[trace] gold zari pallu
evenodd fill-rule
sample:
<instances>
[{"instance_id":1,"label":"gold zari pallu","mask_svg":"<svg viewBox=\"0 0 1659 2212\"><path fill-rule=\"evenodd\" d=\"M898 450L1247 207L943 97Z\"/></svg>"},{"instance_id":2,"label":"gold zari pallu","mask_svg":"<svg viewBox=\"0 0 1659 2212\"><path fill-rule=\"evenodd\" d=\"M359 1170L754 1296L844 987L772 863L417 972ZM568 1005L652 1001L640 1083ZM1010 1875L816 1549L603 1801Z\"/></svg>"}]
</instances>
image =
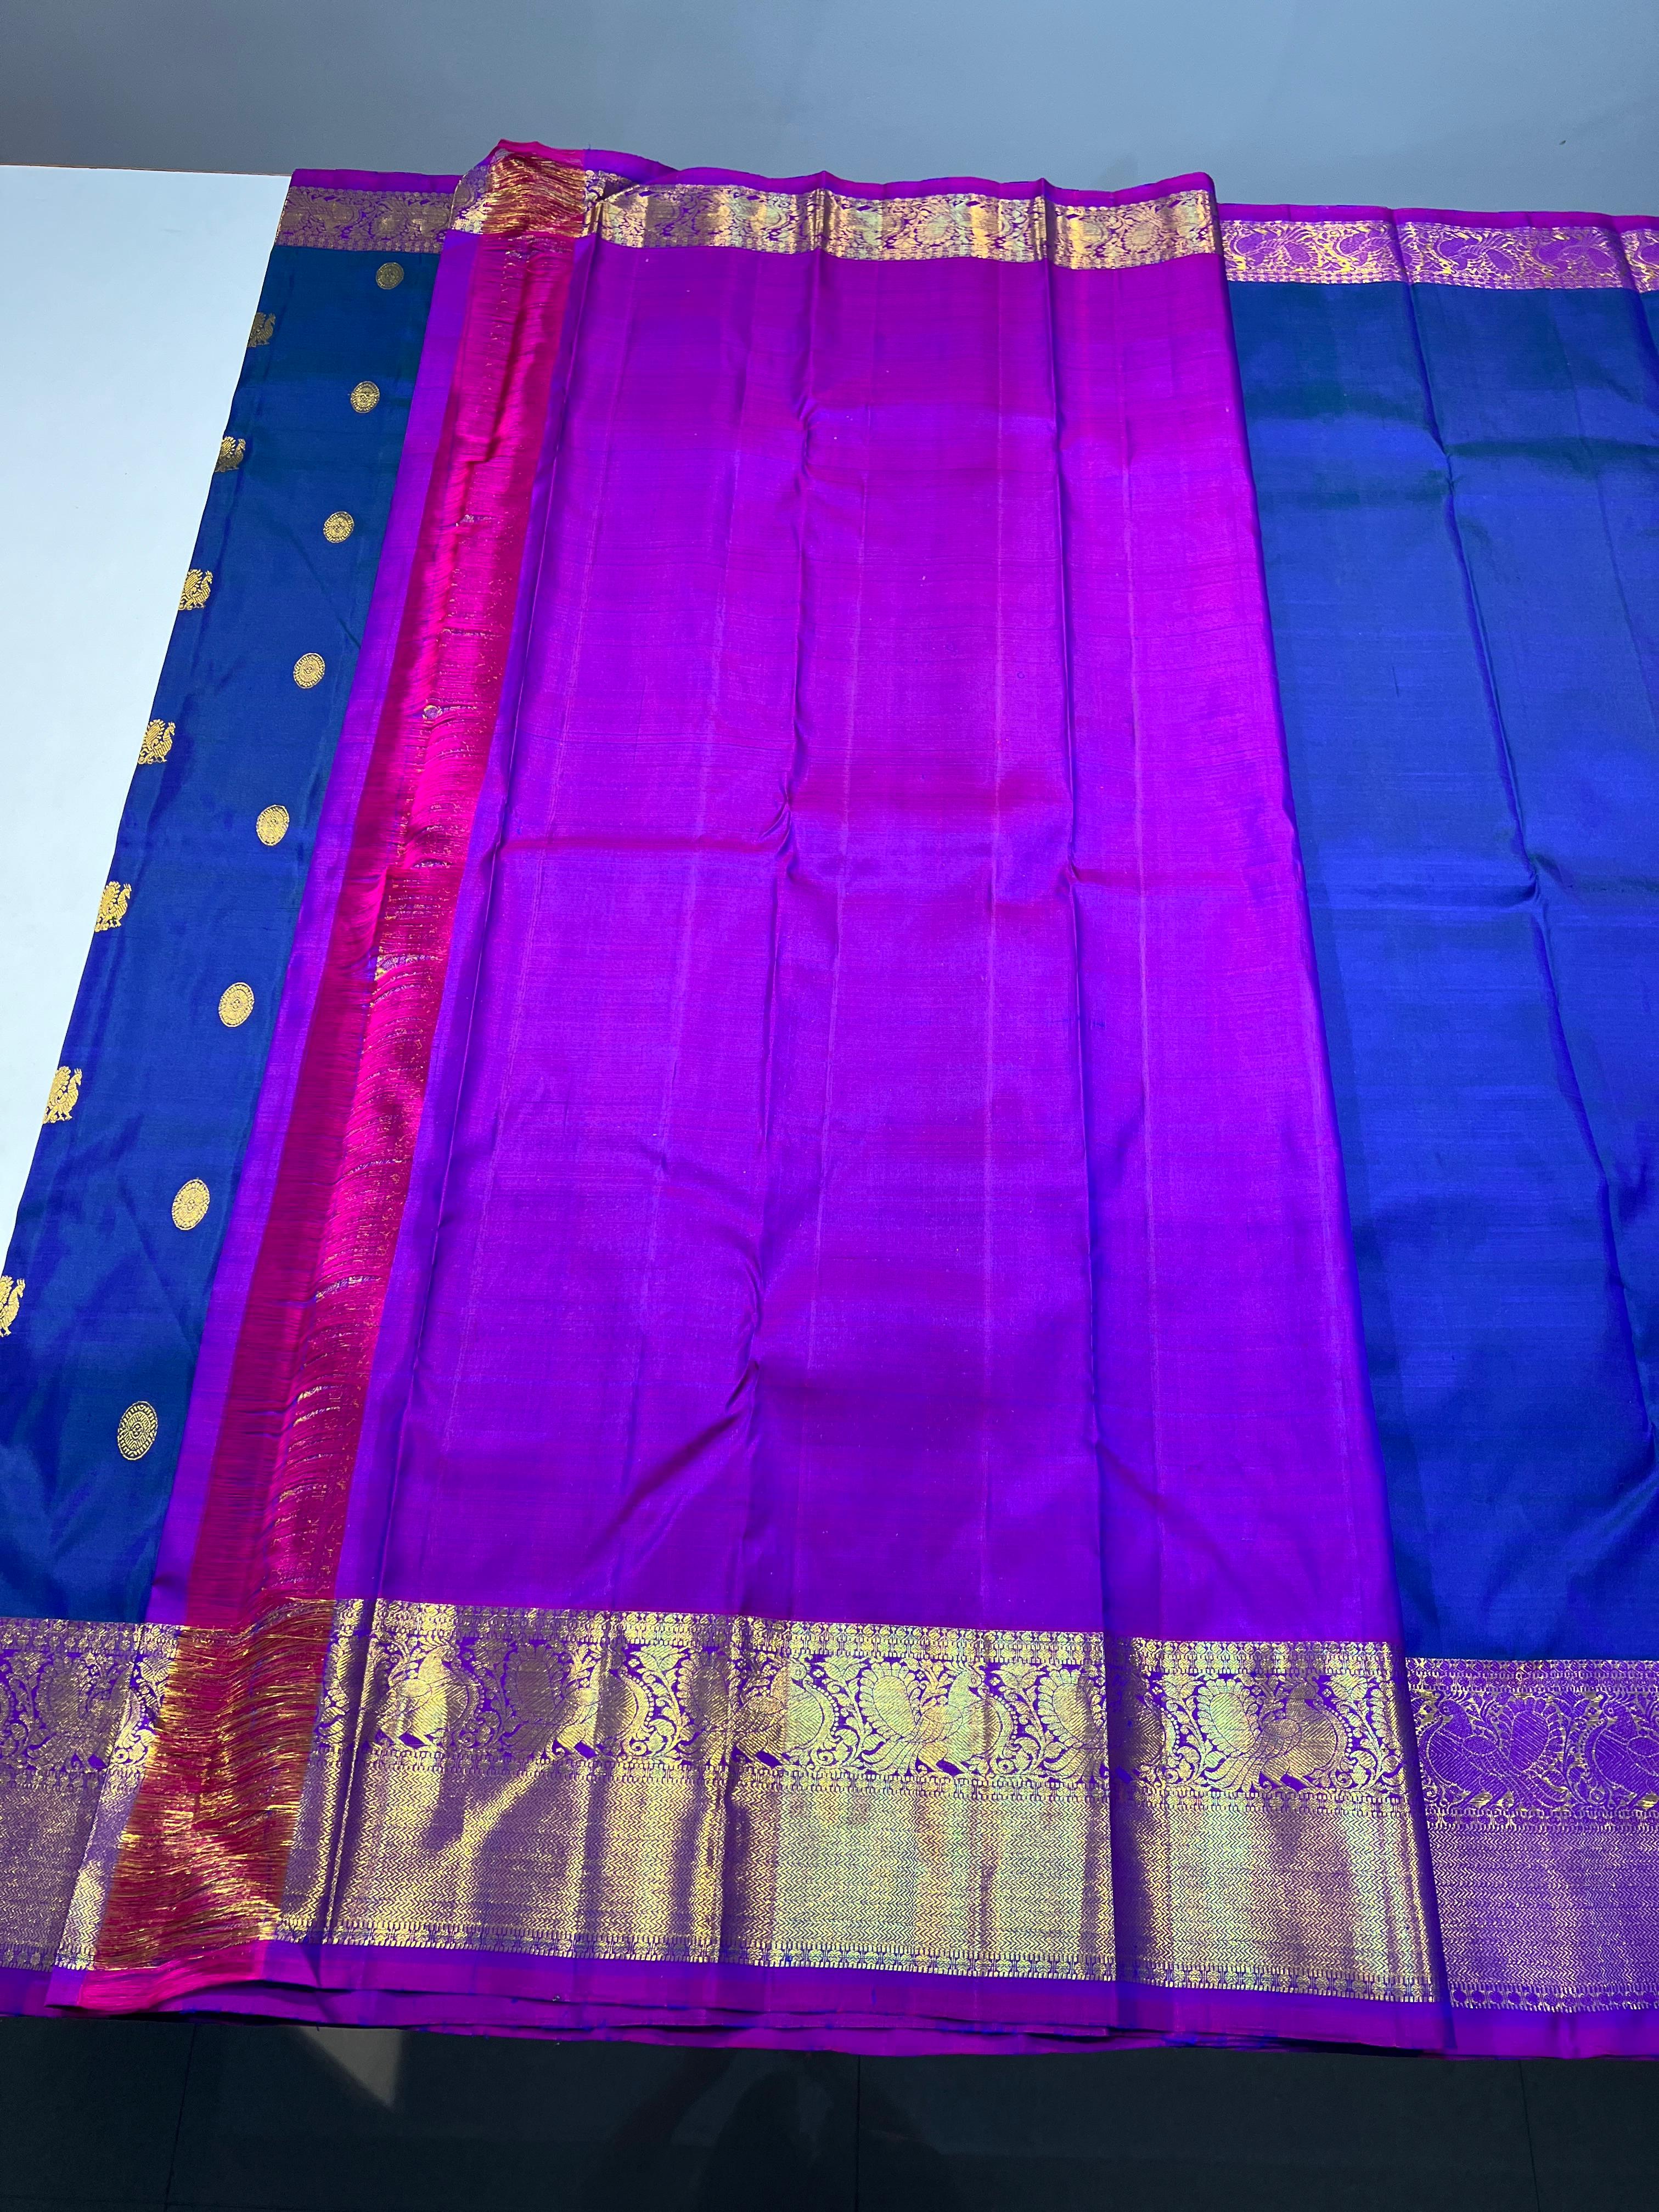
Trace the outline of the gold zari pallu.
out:
<instances>
[{"instance_id":1,"label":"gold zari pallu","mask_svg":"<svg viewBox=\"0 0 1659 2212\"><path fill-rule=\"evenodd\" d=\"M142 1940L112 1957L99 1923L180 1643L201 1639L231 1674L246 1667L260 1635L328 1633L323 1689L281 1895L238 1895L236 1856L226 1853L198 1899L197 1948L242 1937L571 1957L747 1962L1425 2000L1437 1982L1420 1873L1400 1663L1381 1645L1112 1643L1082 1634L805 1624L675 1614L542 1613L362 1602L293 1610L248 1635L173 1627L14 1624L9 1635L12 1727L0 1796L0 1936L10 1965L157 1965ZM178 1818L211 1826L211 1759Z\"/></svg>"},{"instance_id":2,"label":"gold zari pallu","mask_svg":"<svg viewBox=\"0 0 1659 2212\"><path fill-rule=\"evenodd\" d=\"M281 1896L203 1899L204 1948L227 1911L260 1936L374 1948L806 1966L1304 1993L1565 2011L1632 2008L1645 2001L1638 1945L1659 1893L1659 1780L1639 1764L1659 1717L1659 1663L1407 1662L1375 1645L1109 1644L1085 1635L784 1623L689 1615L528 1612L355 1601L330 1609L325 1679ZM245 1636L168 1626L32 1621L6 1624L0 1771L0 1966L91 1966L101 1915L181 1640L207 1640L234 1667ZM1570 1903L1592 1860L1614 1905L1590 1946ZM1425 1903L1412 1779L1419 1752L1442 1969ZM1519 1784L1499 1776L1519 1727L1535 1748Z\"/></svg>"}]
</instances>

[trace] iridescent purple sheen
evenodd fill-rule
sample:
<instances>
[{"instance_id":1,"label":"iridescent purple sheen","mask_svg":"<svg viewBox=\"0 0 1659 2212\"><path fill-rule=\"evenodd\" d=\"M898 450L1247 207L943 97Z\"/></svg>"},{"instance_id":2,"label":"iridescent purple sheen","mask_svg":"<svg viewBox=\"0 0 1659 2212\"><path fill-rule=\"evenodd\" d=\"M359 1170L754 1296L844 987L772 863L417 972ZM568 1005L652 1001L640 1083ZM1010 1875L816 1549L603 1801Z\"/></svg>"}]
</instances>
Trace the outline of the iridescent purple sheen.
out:
<instances>
[{"instance_id":1,"label":"iridescent purple sheen","mask_svg":"<svg viewBox=\"0 0 1659 2212\"><path fill-rule=\"evenodd\" d=\"M1394 1603L1220 268L1206 255L1118 271L587 246L579 270L569 401L548 446L513 701L479 812L423 1127L360 1458L340 1592L474 1603L631 1607L1205 1637L1389 1637Z\"/></svg>"}]
</instances>

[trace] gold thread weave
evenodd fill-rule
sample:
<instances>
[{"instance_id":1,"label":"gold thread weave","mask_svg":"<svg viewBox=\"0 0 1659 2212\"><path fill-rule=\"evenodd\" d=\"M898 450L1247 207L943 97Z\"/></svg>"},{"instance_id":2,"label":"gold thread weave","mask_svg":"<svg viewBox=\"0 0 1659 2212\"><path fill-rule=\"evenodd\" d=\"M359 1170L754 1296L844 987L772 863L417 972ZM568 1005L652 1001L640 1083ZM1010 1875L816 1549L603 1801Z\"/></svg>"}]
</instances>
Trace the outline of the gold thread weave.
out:
<instances>
[{"instance_id":1,"label":"gold thread weave","mask_svg":"<svg viewBox=\"0 0 1659 2212\"><path fill-rule=\"evenodd\" d=\"M132 890L132 884L109 881L100 895L99 909L94 926L94 934L120 927L129 908Z\"/></svg>"},{"instance_id":2,"label":"gold thread weave","mask_svg":"<svg viewBox=\"0 0 1659 2212\"><path fill-rule=\"evenodd\" d=\"M1068 269L1121 270L1218 249L1214 205L1207 191L1191 190L1111 204L1082 204L1042 194L1019 197L973 190L878 197L817 185L799 190L755 183L636 182L538 155L508 152L495 157L465 179L455 197L453 228L486 235L525 236L544 229L564 233L579 215L580 228L609 244L630 247L702 246L787 253L821 251L836 258L866 260L986 259L1014 264L1049 263Z\"/></svg>"},{"instance_id":3,"label":"gold thread weave","mask_svg":"<svg viewBox=\"0 0 1659 2212\"><path fill-rule=\"evenodd\" d=\"M1636 289L1644 293L1659 291L1659 224L1650 226L1634 226L1620 233L1620 242L1625 258Z\"/></svg>"},{"instance_id":4,"label":"gold thread weave","mask_svg":"<svg viewBox=\"0 0 1659 2212\"><path fill-rule=\"evenodd\" d=\"M783 1623L708 1616L549 1613L360 1602L337 1608L317 1729L277 1932L298 1941L1060 1978L1419 1999L1432 1992L1432 1960L1415 1852L1396 1662L1376 1645L1117 1645L1076 1634Z\"/></svg>"},{"instance_id":5,"label":"gold thread weave","mask_svg":"<svg viewBox=\"0 0 1659 2212\"><path fill-rule=\"evenodd\" d=\"M134 1462L144 1457L155 1443L159 1431L159 1422L155 1409L148 1401L137 1401L128 1406L121 1416L117 1427L117 1445L123 1458Z\"/></svg>"},{"instance_id":6,"label":"gold thread weave","mask_svg":"<svg viewBox=\"0 0 1659 2212\"><path fill-rule=\"evenodd\" d=\"M884 198L858 196L821 186L799 191L734 184L619 184L599 197L589 213L590 228L606 243L632 247L710 246L784 253L819 251L842 259L901 261L965 258L1023 264L1048 262L1068 270L1122 270L1218 250L1214 210L1208 194L1197 189L1121 204L1081 205L1040 196L1019 198L970 191Z\"/></svg>"},{"instance_id":7,"label":"gold thread weave","mask_svg":"<svg viewBox=\"0 0 1659 2212\"><path fill-rule=\"evenodd\" d=\"M449 193L357 187L332 187L290 184L279 223L276 244L325 250L435 254L440 249L449 217Z\"/></svg>"},{"instance_id":8,"label":"gold thread weave","mask_svg":"<svg viewBox=\"0 0 1659 2212\"><path fill-rule=\"evenodd\" d=\"M597 1956L724 1958L1120 1978L1167 1985L1319 1989L1409 1997L1431 1985L1389 1655L1370 1645L1113 1645L1070 1635L774 1624L691 1616L542 1613L357 1602L336 1608L284 1897L223 1887L250 1858L205 1856L200 1937L283 1932L311 1940ZM1553 2012L1650 2008L1659 1987L1659 1662L1409 1662L1430 1848L1452 2001L1460 2007ZM185 1767L230 1798L216 1727L236 1720L233 1765L261 1756L264 1668L248 1663L260 1635L33 1620L0 1625L0 1963L43 1966L82 1868L64 1961L87 1965L177 1642L192 1652L204 1715ZM303 1607L278 1635L327 1633L326 1608ZM1150 1928L1137 1953L1121 1932Z\"/></svg>"},{"instance_id":9,"label":"gold thread weave","mask_svg":"<svg viewBox=\"0 0 1659 2212\"><path fill-rule=\"evenodd\" d=\"M62 1957L65 1917L94 1839L100 1809L122 1810L143 1764L178 1630L155 1625L0 1620L0 1965L40 1971Z\"/></svg>"},{"instance_id":10,"label":"gold thread weave","mask_svg":"<svg viewBox=\"0 0 1659 2212\"><path fill-rule=\"evenodd\" d=\"M64 1123L70 1120L78 1100L84 1070L61 1066L55 1071L49 1090L48 1100L43 1116L43 1126Z\"/></svg>"},{"instance_id":11,"label":"gold thread weave","mask_svg":"<svg viewBox=\"0 0 1659 2212\"><path fill-rule=\"evenodd\" d=\"M192 1231L205 1218L210 1206L210 1187L202 1179L192 1177L181 1185L174 1195L171 1206L171 1217L176 1228L185 1232Z\"/></svg>"},{"instance_id":12,"label":"gold thread weave","mask_svg":"<svg viewBox=\"0 0 1659 2212\"><path fill-rule=\"evenodd\" d=\"M1460 2007L1548 2011L1646 2010L1659 2003L1659 1662L1620 1660L1477 1662L1434 1658L1408 1662L1420 1756L1428 1840L1451 1998Z\"/></svg>"},{"instance_id":13,"label":"gold thread weave","mask_svg":"<svg viewBox=\"0 0 1659 2212\"><path fill-rule=\"evenodd\" d=\"M1229 282L1378 283L1404 281L1405 272L1396 245L1394 225L1388 218L1302 219L1228 216L1222 218L1220 229L1222 252Z\"/></svg>"},{"instance_id":14,"label":"gold thread weave","mask_svg":"<svg viewBox=\"0 0 1659 2212\"><path fill-rule=\"evenodd\" d=\"M1659 288L1659 228L1617 230L1607 223L1500 223L1379 216L1300 217L1230 215L1220 224L1222 250L1229 282L1340 283L1398 282L1503 290L1617 289L1633 284L1638 291Z\"/></svg>"}]
</instances>

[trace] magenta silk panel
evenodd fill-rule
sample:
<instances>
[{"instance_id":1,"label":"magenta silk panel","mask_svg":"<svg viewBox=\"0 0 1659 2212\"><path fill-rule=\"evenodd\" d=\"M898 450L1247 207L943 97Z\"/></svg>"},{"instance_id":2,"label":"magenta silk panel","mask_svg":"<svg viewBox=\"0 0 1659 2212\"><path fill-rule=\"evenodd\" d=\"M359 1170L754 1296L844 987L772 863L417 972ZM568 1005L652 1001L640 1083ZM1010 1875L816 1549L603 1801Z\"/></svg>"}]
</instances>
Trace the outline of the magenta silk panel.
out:
<instances>
[{"instance_id":1,"label":"magenta silk panel","mask_svg":"<svg viewBox=\"0 0 1659 2212\"><path fill-rule=\"evenodd\" d=\"M1386 1638L1394 1607L1222 276L1212 254L1114 270L587 243L579 249L568 401L548 439L516 672L478 813L428 1099L378 1362L339 1592L469 1604L654 1608L1187 1638Z\"/></svg>"}]
</instances>

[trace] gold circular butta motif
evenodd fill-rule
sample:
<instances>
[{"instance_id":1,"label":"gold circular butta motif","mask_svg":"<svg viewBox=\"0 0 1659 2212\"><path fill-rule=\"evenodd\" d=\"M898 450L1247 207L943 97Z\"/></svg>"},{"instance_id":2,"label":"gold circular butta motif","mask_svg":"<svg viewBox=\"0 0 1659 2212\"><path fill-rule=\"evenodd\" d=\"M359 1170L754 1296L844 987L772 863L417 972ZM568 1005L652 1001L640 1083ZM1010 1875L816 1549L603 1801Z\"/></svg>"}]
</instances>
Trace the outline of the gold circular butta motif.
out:
<instances>
[{"instance_id":1,"label":"gold circular butta motif","mask_svg":"<svg viewBox=\"0 0 1659 2212\"><path fill-rule=\"evenodd\" d=\"M402 264L395 261L388 261L380 265L375 273L375 283L380 289L388 291L397 288L404 281L404 272Z\"/></svg>"},{"instance_id":2,"label":"gold circular butta motif","mask_svg":"<svg viewBox=\"0 0 1659 2212\"><path fill-rule=\"evenodd\" d=\"M256 833L260 842L267 847L274 847L281 842L289 830L291 818L288 809L279 803L268 805L260 811L256 820Z\"/></svg>"},{"instance_id":3,"label":"gold circular butta motif","mask_svg":"<svg viewBox=\"0 0 1659 2212\"><path fill-rule=\"evenodd\" d=\"M130 1461L141 1460L155 1444L159 1431L159 1419L155 1407L148 1401L139 1401L129 1405L118 1420L116 1435L118 1448L123 1457Z\"/></svg>"},{"instance_id":4,"label":"gold circular butta motif","mask_svg":"<svg viewBox=\"0 0 1659 2212\"><path fill-rule=\"evenodd\" d=\"M255 995L251 987L243 981L237 981L227 988L218 1001L218 1017L227 1028L240 1028L249 1018L255 1006Z\"/></svg>"},{"instance_id":5,"label":"gold circular butta motif","mask_svg":"<svg viewBox=\"0 0 1659 2212\"><path fill-rule=\"evenodd\" d=\"M345 542L352 534L355 528L355 517L343 509L329 514L322 526L322 532L326 542L337 544Z\"/></svg>"},{"instance_id":6,"label":"gold circular butta motif","mask_svg":"<svg viewBox=\"0 0 1659 2212\"><path fill-rule=\"evenodd\" d=\"M322 655L314 652L309 652L301 655L294 664L293 673L294 681L301 689L311 689L319 684L325 672L325 663Z\"/></svg>"},{"instance_id":7,"label":"gold circular butta motif","mask_svg":"<svg viewBox=\"0 0 1659 2212\"><path fill-rule=\"evenodd\" d=\"M381 395L380 386L370 380L362 380L353 387L349 395L349 403L353 410L361 414L368 414L379 404Z\"/></svg>"},{"instance_id":8,"label":"gold circular butta motif","mask_svg":"<svg viewBox=\"0 0 1659 2212\"><path fill-rule=\"evenodd\" d=\"M181 1186L172 1202L171 1215L175 1226L182 1231L192 1231L205 1218L210 1209L210 1195L208 1186L199 1178L191 1178Z\"/></svg>"}]
</instances>

